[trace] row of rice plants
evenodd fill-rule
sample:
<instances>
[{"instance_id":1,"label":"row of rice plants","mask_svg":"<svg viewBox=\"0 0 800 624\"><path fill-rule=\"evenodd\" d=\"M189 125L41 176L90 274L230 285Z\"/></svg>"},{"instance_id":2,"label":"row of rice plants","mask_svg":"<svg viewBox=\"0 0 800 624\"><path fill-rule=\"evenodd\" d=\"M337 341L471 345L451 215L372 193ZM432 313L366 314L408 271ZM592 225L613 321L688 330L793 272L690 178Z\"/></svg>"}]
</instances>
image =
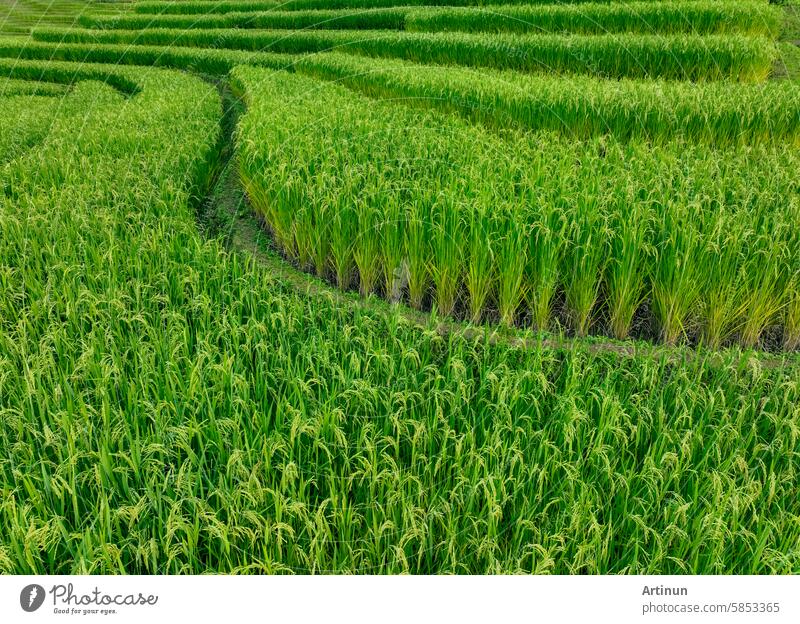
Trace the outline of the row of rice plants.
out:
<instances>
[{"instance_id":1,"label":"row of rice plants","mask_svg":"<svg viewBox=\"0 0 800 624\"><path fill-rule=\"evenodd\" d=\"M419 33L379 31L244 31L240 29L111 31L75 29L36 29L32 35L39 41L60 41L82 43L104 43L221 48L294 54L323 52L333 50L373 57L401 58L424 63L508 69L530 72L583 73L613 78L630 77L649 77L701 81L727 78L744 81L760 81L768 76L776 53L774 44L766 38L729 35L682 35L664 36L625 34L613 35L506 35L457 33Z\"/></svg>"},{"instance_id":2,"label":"row of rice plants","mask_svg":"<svg viewBox=\"0 0 800 624\"><path fill-rule=\"evenodd\" d=\"M636 2L617 4L603 3L507 6L487 8L426 8L403 7L362 10L276 11L195 14L130 14L112 19L86 18L82 20L84 26L106 29L190 28L311 29L388 29L437 32L443 31L546 33L570 32L583 33L636 32L670 34L687 32L697 34L722 33L744 33L754 35L776 36L783 17L778 9L766 4L749 0L721 3L715 0L691 0L672 2Z\"/></svg>"},{"instance_id":3,"label":"row of rice plants","mask_svg":"<svg viewBox=\"0 0 800 624\"><path fill-rule=\"evenodd\" d=\"M177 69L214 75L225 75L235 66L248 64L278 69L290 68L298 58L292 55L198 48L192 47L134 46L118 44L84 44L53 42L38 42L30 39L10 38L0 38L0 59L23 59L35 61L60 61L95 64L150 66Z\"/></svg>"},{"instance_id":4,"label":"row of rice plants","mask_svg":"<svg viewBox=\"0 0 800 624\"><path fill-rule=\"evenodd\" d=\"M411 105L444 109L498 128L513 125L530 129L547 129L577 138L611 134L621 140L642 139L659 142L680 138L716 146L764 143L796 145L800 142L800 100L797 86L789 82L770 82L758 85L731 84L726 82L703 84L623 80L614 82L588 77L529 76L508 72L479 71L423 65L391 60L366 61L354 56L332 53L306 57L214 49L104 44L49 43L8 39L0 42L0 57L159 66L223 75L239 64L298 71L321 78L336 81L376 98L402 98Z\"/></svg>"},{"instance_id":5,"label":"row of rice plants","mask_svg":"<svg viewBox=\"0 0 800 624\"><path fill-rule=\"evenodd\" d=\"M134 95L139 91L138 80L138 71L127 68L118 68L101 63L70 63L48 60L44 62L33 60L22 60L23 57L6 55L6 48L0 48L0 69L0 74L13 79L39 82L45 85L70 85L79 81L97 81L108 85L126 95Z\"/></svg>"},{"instance_id":6,"label":"row of rice plants","mask_svg":"<svg viewBox=\"0 0 800 624\"><path fill-rule=\"evenodd\" d=\"M112 72L138 86L128 99L92 84L82 105L83 123L57 119L47 143L0 170L16 192L0 194L0 489L0 573L357 573L789 573L797 570L798 464L797 360L789 369L747 365L733 355L683 362L589 351L522 348L422 328L382 310L361 310L299 292L214 239L199 235L189 189L209 174L206 155L216 140L220 106L213 88L183 74L107 67L93 77L102 81ZM25 73L64 78L88 71L84 64L28 64Z\"/></svg>"},{"instance_id":7,"label":"row of rice plants","mask_svg":"<svg viewBox=\"0 0 800 624\"><path fill-rule=\"evenodd\" d=\"M526 4L549 4L554 0L213 0L185 0L178 2L166 0L149 0L134 3L133 12L145 14L198 14L265 11L342 10L366 10L380 8L435 6L480 6ZM576 3L597 1L595 0L568 0Z\"/></svg>"},{"instance_id":8,"label":"row of rice plants","mask_svg":"<svg viewBox=\"0 0 800 624\"><path fill-rule=\"evenodd\" d=\"M0 78L0 97L19 96L28 95L49 96L64 95L66 87L62 85L57 85L32 81L4 78ZM17 107L11 106L9 110L12 117L20 111ZM9 119L5 119L9 126L16 125ZM24 123L19 123L18 126L24 126Z\"/></svg>"},{"instance_id":9,"label":"row of rice plants","mask_svg":"<svg viewBox=\"0 0 800 624\"><path fill-rule=\"evenodd\" d=\"M688 32L697 34L716 33L744 33L777 37L782 23L782 14L779 10L761 1L733 2L721 2L714 0L668 2L651 0L639 2L503 6L487 8L454 8L432 9L409 12L404 25L407 30L422 31L511 32L562 32L595 33L617 32L670 33Z\"/></svg>"},{"instance_id":10,"label":"row of rice plants","mask_svg":"<svg viewBox=\"0 0 800 624\"><path fill-rule=\"evenodd\" d=\"M477 322L488 316L511 326L522 319L539 329L549 329L555 314L581 337L595 327L625 339L640 312L651 329L670 345L689 335L713 347L734 339L749 348L758 345L766 329L782 328L784 344L793 348L798 338L800 234L794 224L800 216L796 171L799 155L780 146L761 146L725 152L681 142L659 148L637 142L622 144L606 137L571 144L555 135L509 133L502 138L458 120L363 98L338 85L317 83L307 77L238 67L233 77L251 109L241 122L239 146L241 176L253 205L264 216L283 252L324 277L330 272L341 289L357 283L362 294L407 292L411 305L421 307L430 293L441 314L463 314ZM716 303L727 301L724 312Z\"/></svg>"},{"instance_id":11,"label":"row of rice plants","mask_svg":"<svg viewBox=\"0 0 800 624\"><path fill-rule=\"evenodd\" d=\"M490 125L504 127L510 124L532 129L550 129L569 136L586 137L609 133L622 140L640 138L659 142L678 137L713 145L783 142L796 145L800 139L798 86L786 81L751 86L721 82L702 85L675 82L627 81L612 82L588 77L527 76L515 73L447 69L391 60L373 60L368 63L357 57L333 53L304 57L289 55L195 48L35 42L21 39L6 39L0 42L0 57L160 66L224 75L235 66L245 64L298 71L329 80L334 80L374 97L405 99L409 104L441 108Z\"/></svg>"},{"instance_id":12,"label":"row of rice plants","mask_svg":"<svg viewBox=\"0 0 800 624\"><path fill-rule=\"evenodd\" d=\"M515 125L523 128L552 130L576 138L612 134L620 140L641 139L659 142L680 138L711 145L754 144L772 142L800 146L800 87L789 82L774 82L752 85L723 82L702 84L635 80L609 81L592 77L572 76L564 77L429 66L394 60L368 60L342 54L330 53L296 59L292 67L296 71L340 83L374 97L401 100L408 105L442 109L499 128Z\"/></svg>"},{"instance_id":13,"label":"row of rice plants","mask_svg":"<svg viewBox=\"0 0 800 624\"><path fill-rule=\"evenodd\" d=\"M377 29L400 30L404 29L408 8L391 8L389 9L375 9L356 12L347 10L298 11L272 11L194 14L129 14L113 19L89 18L81 21L85 27L105 29L127 29L131 30L161 28L182 28L197 29L220 28L279 29Z\"/></svg>"}]
</instances>

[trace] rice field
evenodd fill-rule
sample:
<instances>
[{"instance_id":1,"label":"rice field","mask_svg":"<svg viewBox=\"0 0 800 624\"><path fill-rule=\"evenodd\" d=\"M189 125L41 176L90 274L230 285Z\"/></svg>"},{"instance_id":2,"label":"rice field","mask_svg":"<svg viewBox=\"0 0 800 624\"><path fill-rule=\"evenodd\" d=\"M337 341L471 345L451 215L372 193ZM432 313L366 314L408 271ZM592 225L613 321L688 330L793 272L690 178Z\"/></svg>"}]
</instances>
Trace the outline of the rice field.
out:
<instances>
[{"instance_id":1,"label":"rice field","mask_svg":"<svg viewBox=\"0 0 800 624\"><path fill-rule=\"evenodd\" d=\"M0 573L475 574L800 574L800 188L800 86L794 73L778 71L792 42L793 10L757 1L582 2L433 0L182 1L117 3L17 3L0 32L0 295Z\"/></svg>"}]
</instances>

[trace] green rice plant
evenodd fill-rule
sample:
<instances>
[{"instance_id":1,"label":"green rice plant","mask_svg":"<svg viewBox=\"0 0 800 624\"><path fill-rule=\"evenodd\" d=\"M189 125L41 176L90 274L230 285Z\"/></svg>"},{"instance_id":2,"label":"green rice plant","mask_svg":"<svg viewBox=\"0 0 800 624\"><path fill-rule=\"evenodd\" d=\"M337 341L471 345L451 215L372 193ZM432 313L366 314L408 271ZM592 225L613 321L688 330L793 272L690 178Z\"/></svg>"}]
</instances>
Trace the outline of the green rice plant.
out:
<instances>
[{"instance_id":1,"label":"green rice plant","mask_svg":"<svg viewBox=\"0 0 800 624\"><path fill-rule=\"evenodd\" d=\"M698 226L689 216L700 207L689 205L677 205L669 201L656 207L657 220L654 240L656 251L652 290L653 294L653 310L663 341L670 345L675 344L681 336L686 336L699 299L703 276L702 241Z\"/></svg>"},{"instance_id":2,"label":"green rice plant","mask_svg":"<svg viewBox=\"0 0 800 624\"><path fill-rule=\"evenodd\" d=\"M503 234L496 243L497 289L498 305L501 323L507 326L513 326L515 321L515 314L524 299L525 293L524 275L527 263L526 255L529 232L514 217L510 210L501 208L500 213L497 217L498 221L497 230Z\"/></svg>"},{"instance_id":3,"label":"green rice plant","mask_svg":"<svg viewBox=\"0 0 800 624\"><path fill-rule=\"evenodd\" d=\"M613 209L610 226L610 258L607 268L607 298L609 321L612 335L618 339L624 339L628 337L635 313L648 296L647 286L650 281L647 270L652 252L648 247L648 241L651 240L652 215L646 205L631 202L634 207L629 212L623 208L624 204Z\"/></svg>"},{"instance_id":4,"label":"green rice plant","mask_svg":"<svg viewBox=\"0 0 800 624\"><path fill-rule=\"evenodd\" d=\"M104 83L123 94L129 96L139 94L140 87L134 78L137 74L135 70L124 68L118 68L100 63L66 63L54 61L38 62L12 56L10 52L0 59L0 72L16 80L39 81L61 85L71 85L76 82L83 81L94 81ZM6 40L0 37L0 45Z\"/></svg>"},{"instance_id":5,"label":"green rice plant","mask_svg":"<svg viewBox=\"0 0 800 624\"><path fill-rule=\"evenodd\" d=\"M429 244L431 227L431 223L426 211L420 203L410 207L406 230L405 245L408 256L408 274L409 301L411 306L418 310L422 308L424 298L429 286L430 280L431 253Z\"/></svg>"},{"instance_id":6,"label":"green rice plant","mask_svg":"<svg viewBox=\"0 0 800 624\"><path fill-rule=\"evenodd\" d=\"M703 341L710 349L718 349L722 344L735 330L738 311L736 307L741 298L740 288L738 283L740 270L740 253L734 240L717 232L705 251L705 265L707 269L707 284L700 300L701 309L699 313Z\"/></svg>"},{"instance_id":7,"label":"green rice plant","mask_svg":"<svg viewBox=\"0 0 800 624\"><path fill-rule=\"evenodd\" d=\"M781 236L782 224L774 224L778 226L768 232L762 232L752 237L751 244L755 249L750 251L742 273L741 342L747 348L753 348L757 346L764 330L780 316L785 300L784 294L787 276L782 262L776 262L776 256L785 253L782 247L774 244L774 239Z\"/></svg>"},{"instance_id":8,"label":"green rice plant","mask_svg":"<svg viewBox=\"0 0 800 624\"><path fill-rule=\"evenodd\" d=\"M404 97L421 107L442 108L491 125L505 127L510 124L532 129L549 129L579 138L612 133L621 140L641 138L662 142L680 137L719 146L773 142L800 144L798 86L788 81L749 86L726 83L696 84L646 81L611 82L587 77L526 76L517 73L481 71L418 65L400 61L366 60L341 54L327 54L301 58L289 55L194 48L32 42L28 40L0 40L0 56L14 58L73 60L119 64L150 64L223 75L236 65L248 64L280 69L296 69L311 75L340 82L375 97L389 98Z\"/></svg>"},{"instance_id":9,"label":"green rice plant","mask_svg":"<svg viewBox=\"0 0 800 624\"><path fill-rule=\"evenodd\" d=\"M266 193L260 186L250 183L243 175L243 184L254 205L261 211L276 241L283 252L290 257L297 258L298 256L295 238L294 223L294 209L300 210L297 180L292 180L289 173L284 169L284 184L275 195Z\"/></svg>"},{"instance_id":10,"label":"green rice plant","mask_svg":"<svg viewBox=\"0 0 800 624\"><path fill-rule=\"evenodd\" d=\"M87 0L61 0L54 2L47 0L15 0L0 4L0 35L4 36L9 35L26 34L32 27L48 25L62 25L67 26L76 25L85 15L99 15L107 17L120 13L119 8L111 3L100 3Z\"/></svg>"},{"instance_id":11,"label":"green rice plant","mask_svg":"<svg viewBox=\"0 0 800 624\"><path fill-rule=\"evenodd\" d=\"M445 196L437 196L431 208L432 250L432 260L430 272L435 291L435 300L438 312L444 315L449 315L453 313L462 279L463 265L463 235L464 225L461 211L452 198Z\"/></svg>"},{"instance_id":12,"label":"green rice plant","mask_svg":"<svg viewBox=\"0 0 800 624\"><path fill-rule=\"evenodd\" d=\"M705 345L712 349L717 349L736 331L740 313L738 307L742 299L742 260L748 256L745 249L751 226L748 222L731 214L722 211L718 210L707 215L704 236L705 245L702 251L702 264L705 269L703 277L704 283L700 297L698 314L702 340Z\"/></svg>"},{"instance_id":13,"label":"green rice plant","mask_svg":"<svg viewBox=\"0 0 800 624\"><path fill-rule=\"evenodd\" d=\"M293 237L293 248L297 250L297 259L299 264L304 270L308 270L313 266L316 271L317 264L313 261L317 255L315 245L321 237L315 233L320 227L313 215L318 209L319 204L314 204L314 209L302 208L294 215L290 219L292 222L291 232Z\"/></svg>"},{"instance_id":14,"label":"green rice plant","mask_svg":"<svg viewBox=\"0 0 800 624\"><path fill-rule=\"evenodd\" d=\"M300 219L295 235L305 239L304 245L307 250L307 254L317 277L324 278L329 265L330 249L330 226L331 207L326 198L321 198L317 201L313 201L306 204L299 211L309 213Z\"/></svg>"},{"instance_id":15,"label":"green rice plant","mask_svg":"<svg viewBox=\"0 0 800 624\"><path fill-rule=\"evenodd\" d=\"M563 274L567 306L572 327L578 336L587 336L593 317L593 311L598 299L603 274L608 257L608 232L604 213L597 207L597 187L583 189L576 202L567 213L568 227L565 233L566 237Z\"/></svg>"},{"instance_id":16,"label":"green rice plant","mask_svg":"<svg viewBox=\"0 0 800 624\"><path fill-rule=\"evenodd\" d=\"M406 229L406 216L402 205L393 195L388 194L374 198L379 204L384 207L382 219L380 240L382 249L381 262L383 269L384 291L391 302L399 302L409 281L408 268L408 262L405 251Z\"/></svg>"},{"instance_id":17,"label":"green rice plant","mask_svg":"<svg viewBox=\"0 0 800 624\"><path fill-rule=\"evenodd\" d=\"M334 50L367 57L394 58L439 65L462 65L529 72L580 73L609 78L642 77L698 81L725 79L758 82L769 76L776 53L774 44L767 38L736 35L650 35L628 34L596 35L538 35L404 32L376 31L247 31L240 29L171 29L133 30L35 29L31 35L38 41L77 43L101 43L211 48L291 54L319 53Z\"/></svg>"},{"instance_id":18,"label":"green rice plant","mask_svg":"<svg viewBox=\"0 0 800 624\"><path fill-rule=\"evenodd\" d=\"M800 296L796 293L798 292L797 279L790 284L790 295L786 304L786 317L784 323L784 348L787 350L797 350L800 345Z\"/></svg>"},{"instance_id":19,"label":"green rice plant","mask_svg":"<svg viewBox=\"0 0 800 624\"><path fill-rule=\"evenodd\" d=\"M333 217L333 223L330 232L330 242L331 258L336 277L337 286L341 289L349 289L352 280L355 267L354 246L353 242L358 233L358 216L356 210L349 197L345 196L334 200L332 213Z\"/></svg>"},{"instance_id":20,"label":"green rice plant","mask_svg":"<svg viewBox=\"0 0 800 624\"><path fill-rule=\"evenodd\" d=\"M478 207L470 211L470 221L468 227L467 267L464 278L469 300L470 317L473 323L479 323L496 285L494 249L496 245L497 231L489 210L482 207Z\"/></svg>"},{"instance_id":21,"label":"green rice plant","mask_svg":"<svg viewBox=\"0 0 800 624\"><path fill-rule=\"evenodd\" d=\"M553 302L559 282L560 276L559 268L562 263L565 243L564 230L566 226L566 219L563 213L552 203L541 201L538 206L540 216L533 223L529 238L528 258L530 265L528 270L530 287L528 288L529 300L528 304L531 310L534 328L542 331L548 329L552 311Z\"/></svg>"},{"instance_id":22,"label":"green rice plant","mask_svg":"<svg viewBox=\"0 0 800 624\"><path fill-rule=\"evenodd\" d=\"M9 95L0 98L0 107L3 112L0 122L0 164L14 159L21 153L44 140L49 132L52 118L58 109L60 102L56 98L28 95ZM0 90L4 88L11 92L26 91L36 91L29 86L29 81L9 81L4 85L0 81Z\"/></svg>"},{"instance_id":23,"label":"green rice plant","mask_svg":"<svg viewBox=\"0 0 800 624\"><path fill-rule=\"evenodd\" d=\"M353 256L359 275L359 292L365 298L374 291L381 272L381 239L379 235L382 216L379 212L377 206L363 199L354 199L357 220L356 237L353 243Z\"/></svg>"},{"instance_id":24,"label":"green rice plant","mask_svg":"<svg viewBox=\"0 0 800 624\"><path fill-rule=\"evenodd\" d=\"M798 356L696 352L680 358L670 349L575 343L564 349L431 323L366 302L353 307L322 284L303 289L302 275L197 230L197 211L219 166L222 108L217 88L186 73L113 65L127 45L94 47L91 58L108 64L21 61L7 43L0 76L69 85L53 98L2 98L0 199L0 573L15 574L347 573L792 574L798 568ZM798 151L782 142L798 119L788 90L784 115L739 121L735 104L713 108L696 92L657 82L648 93L666 92L669 105L637 100L643 128L658 127L645 113L707 109L710 121L679 132L678 120L654 142L643 132L609 132L600 131L602 116L571 114L559 129L546 120L500 133L504 118L523 120L532 110L523 96L490 106L500 89L476 72L467 102L486 104L474 117L497 120L493 130L438 112L365 98L343 87L288 73L238 68L231 80L248 107L236 131L237 163L254 209L282 230L289 253L336 272L342 288L352 284L360 228L378 254L379 277L386 278L390 216L402 210L410 299L422 305L433 280L452 270L438 299L469 294L473 220L487 216L493 276L508 236L522 235L527 257L520 291L551 318L552 290L577 289L575 247L603 248L602 278L629 259L625 246L613 246L624 214L653 214L638 260L645 278L645 303L677 339L705 326L724 268L708 262L715 249L738 258L737 287L729 290L736 321L716 325L745 345L767 346L779 328L791 347L798 282ZM217 73L258 56L161 51L170 63L204 62ZM427 98L460 107L451 79L438 78ZM29 54L79 55L85 48L47 44ZM576 87L564 85L566 102L549 119L569 110ZM588 317L609 304L597 298ZM757 103L757 90L738 92ZM485 304L500 298L495 284ZM730 139L746 127L748 140Z\"/></svg>"},{"instance_id":25,"label":"green rice plant","mask_svg":"<svg viewBox=\"0 0 800 624\"><path fill-rule=\"evenodd\" d=\"M560 350L444 331L370 305L347 306L320 285L321 294L295 287L244 252L198 232L191 198L212 176L222 108L215 88L183 73L131 68L104 68L137 89L128 94L100 84L100 72L65 96L46 140L2 167L0 202L0 435L0 568L5 573L443 573L793 573L792 549L797 542L797 356L773 366L729 352L677 361L670 351L627 354L580 344ZM607 145L601 160L596 144L565 144L556 137L495 137L449 119L412 114L420 127L391 125L398 137L394 157L369 162L386 174L396 165L403 178L404 209L427 197L414 216L430 224L431 178L411 179L409 172L458 170L443 188L463 190L464 205L486 207L471 179L493 162L510 176L491 193L523 187L529 195L578 154L587 172L572 166L556 186L539 189L543 207L620 159L654 196L696 194L710 151ZM331 93L349 97L344 89L309 90L312 80L242 68L234 73L253 96L236 140L277 162L308 139L318 160L304 162L325 180L323 163L346 152L325 150L324 136L341 125L331 144L365 135L364 145L378 141L375 126L356 127ZM750 203L770 205L742 154L724 153L714 165L731 202L747 190ZM756 151L755 158L770 165L770 190L783 191L782 179L797 180L792 154ZM424 151L453 142L416 170L409 136L431 139ZM366 119L410 120L409 112L365 101ZM290 128L293 116L321 124L307 139ZM551 219L545 211L520 205L525 222ZM66 78L69 66L38 67ZM671 154L680 166L666 171L661 160ZM339 117L324 109L300 105L324 100ZM286 145L284 131L299 145Z\"/></svg>"},{"instance_id":26,"label":"green rice plant","mask_svg":"<svg viewBox=\"0 0 800 624\"><path fill-rule=\"evenodd\" d=\"M797 350L800 345L800 232L795 228L790 228L787 232L786 248L788 265L785 294L784 311L784 348L791 350ZM790 220L797 220L800 206L795 202L790 202L785 212Z\"/></svg>"}]
</instances>

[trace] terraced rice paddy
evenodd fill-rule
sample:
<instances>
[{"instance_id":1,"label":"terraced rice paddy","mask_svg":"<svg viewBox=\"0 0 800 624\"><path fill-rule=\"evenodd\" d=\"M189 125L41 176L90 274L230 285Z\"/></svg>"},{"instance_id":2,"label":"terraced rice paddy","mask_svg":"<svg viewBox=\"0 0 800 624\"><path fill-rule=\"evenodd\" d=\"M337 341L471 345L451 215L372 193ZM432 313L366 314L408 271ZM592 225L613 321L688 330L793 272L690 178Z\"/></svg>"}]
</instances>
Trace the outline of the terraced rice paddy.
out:
<instances>
[{"instance_id":1,"label":"terraced rice paddy","mask_svg":"<svg viewBox=\"0 0 800 624\"><path fill-rule=\"evenodd\" d=\"M0 561L2 573L800 573L800 152L800 87L781 51L791 47L792 10L753 0L578 3L366 0L186 1L11 6L0 44Z\"/></svg>"}]
</instances>

